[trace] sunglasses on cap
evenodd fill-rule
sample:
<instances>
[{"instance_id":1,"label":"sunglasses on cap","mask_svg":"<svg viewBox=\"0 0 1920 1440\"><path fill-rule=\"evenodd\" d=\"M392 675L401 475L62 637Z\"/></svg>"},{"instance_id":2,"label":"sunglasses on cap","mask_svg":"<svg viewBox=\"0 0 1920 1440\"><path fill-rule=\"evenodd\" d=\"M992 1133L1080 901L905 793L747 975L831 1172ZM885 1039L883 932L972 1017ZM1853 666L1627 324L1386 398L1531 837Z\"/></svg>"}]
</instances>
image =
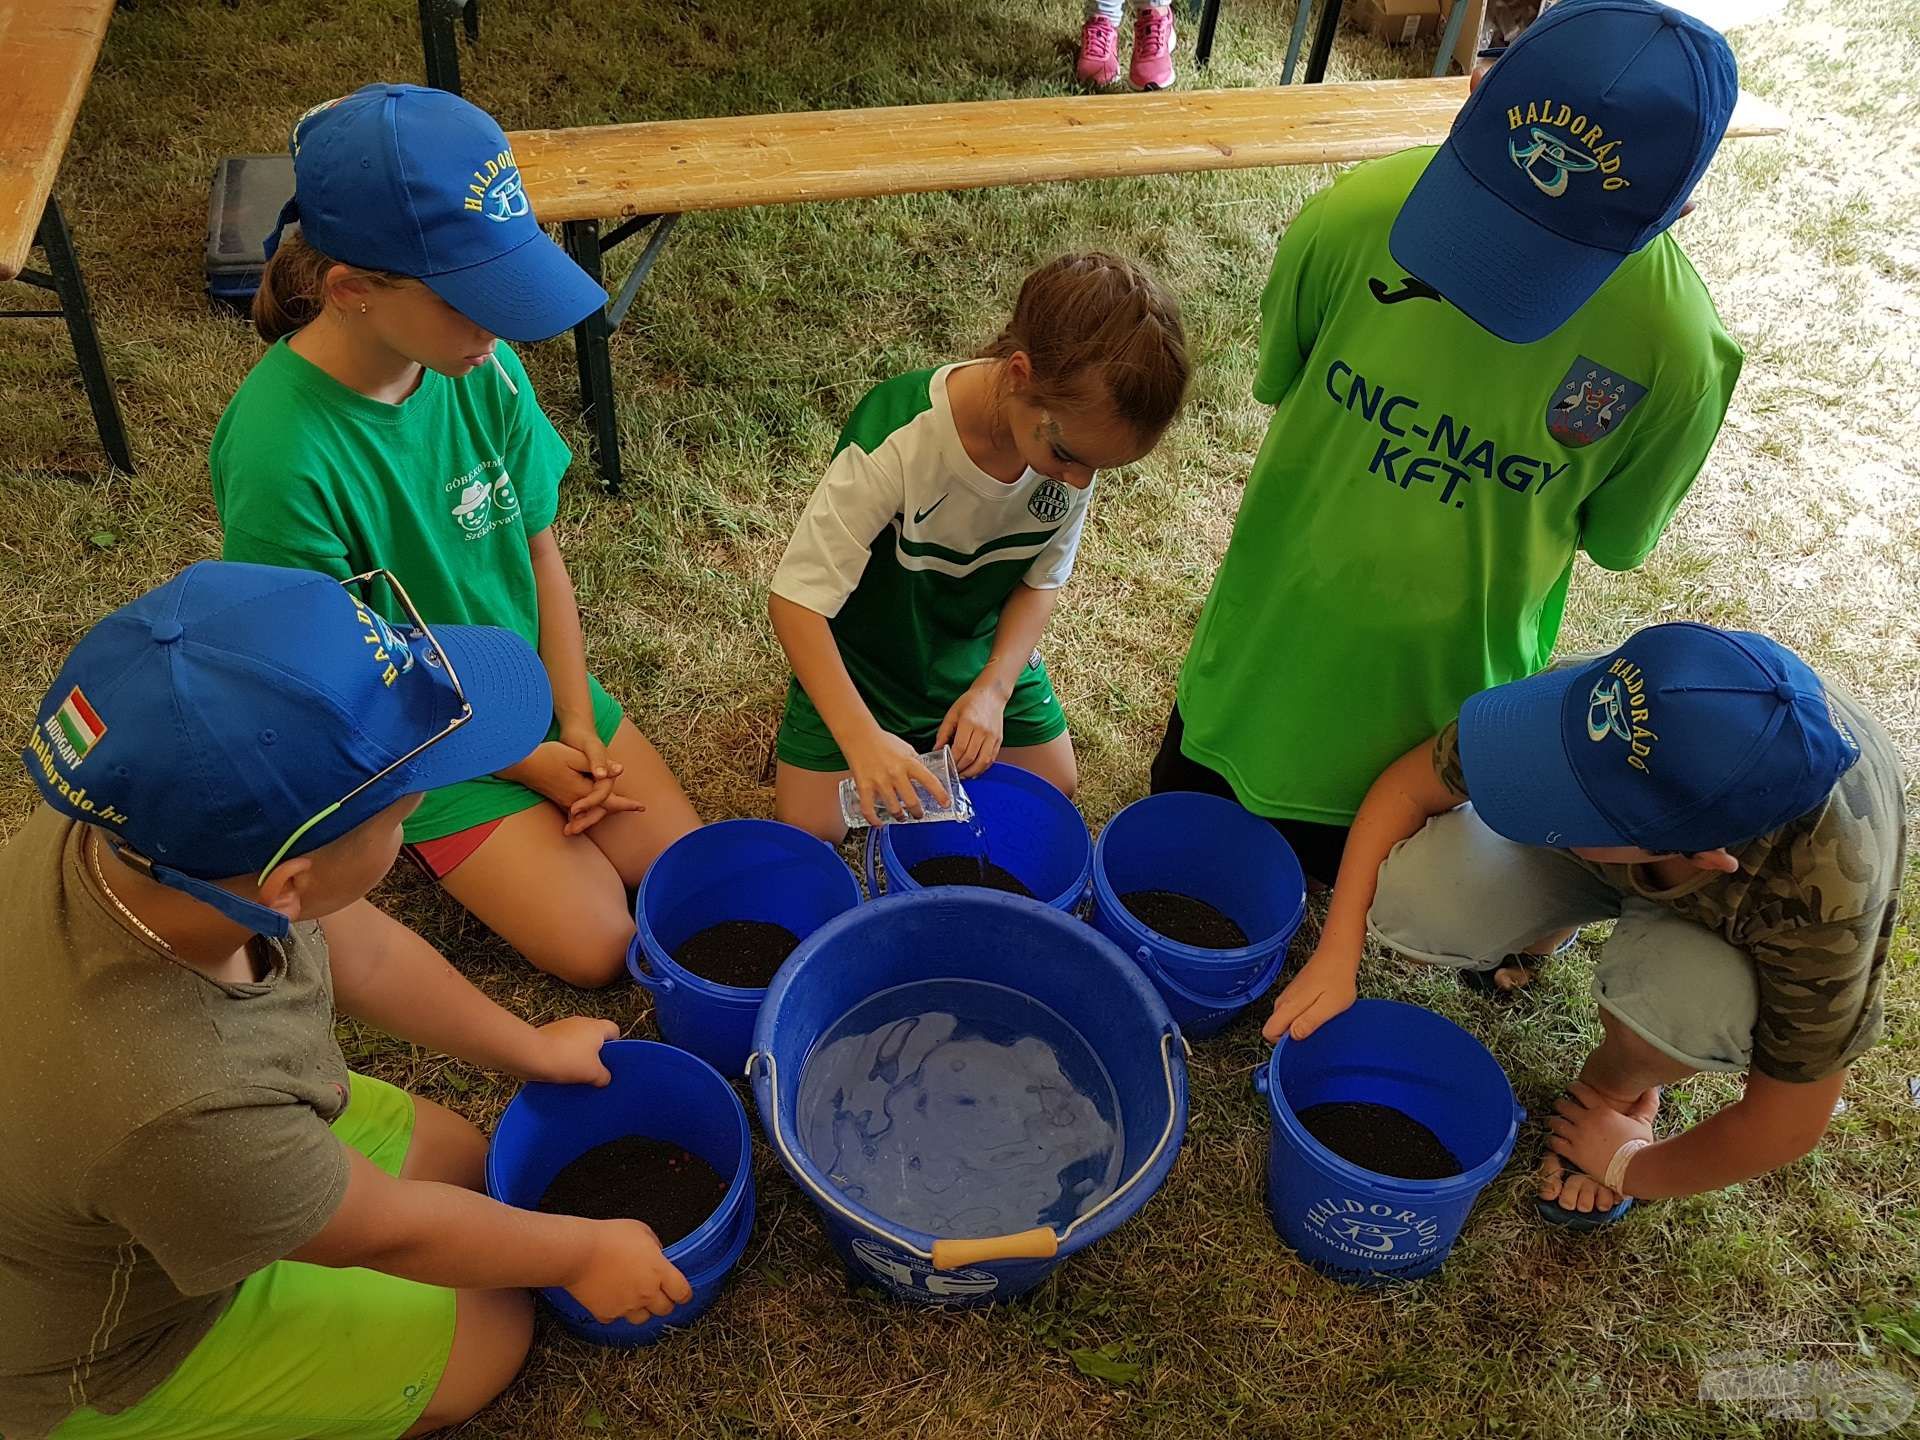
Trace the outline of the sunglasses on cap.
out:
<instances>
[{"instance_id":1,"label":"sunglasses on cap","mask_svg":"<svg viewBox=\"0 0 1920 1440\"><path fill-rule=\"evenodd\" d=\"M387 569L376 569L342 580L340 585L354 595L371 616L379 614L372 604L373 583L383 581L407 616L407 626L395 629L396 638L410 650L415 639L425 641L428 662L444 671L459 702L459 709L445 727L365 779L295 829L262 868L256 883L262 883L302 837L371 788L467 723L474 713L453 664L397 578Z\"/></svg>"}]
</instances>

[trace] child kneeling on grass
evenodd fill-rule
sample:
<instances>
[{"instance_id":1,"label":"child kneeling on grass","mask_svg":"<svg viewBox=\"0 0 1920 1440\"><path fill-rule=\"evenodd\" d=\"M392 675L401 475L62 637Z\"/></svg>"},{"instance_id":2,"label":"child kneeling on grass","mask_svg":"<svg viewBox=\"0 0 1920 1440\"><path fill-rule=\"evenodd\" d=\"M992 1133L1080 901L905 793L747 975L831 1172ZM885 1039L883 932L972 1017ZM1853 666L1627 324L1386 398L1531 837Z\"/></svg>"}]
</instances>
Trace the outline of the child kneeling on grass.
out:
<instances>
[{"instance_id":1,"label":"child kneeling on grass","mask_svg":"<svg viewBox=\"0 0 1920 1440\"><path fill-rule=\"evenodd\" d=\"M634 927L626 896L659 853L699 821L663 760L588 671L574 588L552 528L570 452L541 409L519 359L497 339L532 340L559 333L604 305L605 293L544 234L531 211L507 139L490 117L456 96L408 85L372 85L303 115L293 133L296 189L254 305L255 326L271 345L236 393L215 433L210 464L226 559L318 570L341 578L383 566L401 573L429 622L504 625L540 650L553 687L551 723L527 752L482 775L424 796L404 832L413 856L466 908L541 969L577 985L602 986L621 975Z\"/></svg>"},{"instance_id":2,"label":"child kneeling on grass","mask_svg":"<svg viewBox=\"0 0 1920 1440\"><path fill-rule=\"evenodd\" d=\"M46 801L0 854L0 1154L0 1434L94 1440L417 1435L467 1419L511 1382L531 1343L530 1287L563 1285L600 1318L664 1315L691 1293L647 1226L518 1211L481 1195L485 1138L450 1110L348 1069L333 1032L335 1009L423 1046L531 1079L606 1085L599 1049L617 1027L579 1016L534 1028L486 999L424 941L364 899L390 867L421 792L498 769L538 741L553 702L539 657L506 629L424 625L395 586L407 627L389 626L361 584L290 569L204 562L105 618L80 641L40 706L24 758Z\"/></svg>"},{"instance_id":3,"label":"child kneeling on grass","mask_svg":"<svg viewBox=\"0 0 1920 1440\"><path fill-rule=\"evenodd\" d=\"M998 759L1039 774L1071 796L1078 773L1068 729L1036 645L1073 567L1097 470L1133 463L1154 449L1182 402L1191 369L1179 309L1170 295L1135 265L1107 254L1060 257L1026 277L1011 321L979 359L901 375L876 387L858 404L773 578L769 614L795 673L777 743L776 815L837 844L846 834L837 795L843 778L854 777L865 815L919 813L915 781L945 803L949 797L915 755L951 743L960 776L974 777Z\"/></svg>"},{"instance_id":4,"label":"child kneeling on grass","mask_svg":"<svg viewBox=\"0 0 1920 1440\"><path fill-rule=\"evenodd\" d=\"M1542 1217L1586 1229L1617 1219L1634 1200L1699 1194L1766 1173L1809 1153L1824 1132L1852 1064L1883 1031L1882 989L1904 866L1904 797L1898 757L1883 729L1848 696L1765 636L1684 623L1643 629L1611 654L1481 692L1438 737L1406 753L1372 784L1353 824L1319 947L1278 998L1265 1033L1303 1038L1353 1003L1364 934L1419 960L1526 981L1531 967L1587 922L1615 919L1593 981L1605 1036L1558 1107L1539 1188ZM1746 1073L1744 1097L1686 1132L1654 1142L1661 1086L1698 1072Z\"/></svg>"}]
</instances>

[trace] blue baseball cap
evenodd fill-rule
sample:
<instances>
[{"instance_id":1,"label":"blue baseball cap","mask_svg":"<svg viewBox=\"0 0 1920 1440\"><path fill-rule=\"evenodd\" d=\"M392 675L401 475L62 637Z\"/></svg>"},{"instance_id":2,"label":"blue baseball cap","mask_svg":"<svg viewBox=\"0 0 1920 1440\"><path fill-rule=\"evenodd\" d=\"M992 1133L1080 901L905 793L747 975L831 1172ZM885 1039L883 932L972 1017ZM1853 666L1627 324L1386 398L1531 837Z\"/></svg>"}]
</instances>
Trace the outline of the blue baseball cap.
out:
<instances>
[{"instance_id":1,"label":"blue baseball cap","mask_svg":"<svg viewBox=\"0 0 1920 1440\"><path fill-rule=\"evenodd\" d=\"M1831 704L1819 677L1791 651L1762 635L1688 622L1643 628L1612 653L1586 664L1555 669L1474 695L1461 708L1458 731L1463 772L1476 812L1494 831L1525 845L1631 847L1688 854L1741 844L1778 828L1816 808L1859 757L1858 743Z\"/></svg>"},{"instance_id":2,"label":"blue baseball cap","mask_svg":"<svg viewBox=\"0 0 1920 1440\"><path fill-rule=\"evenodd\" d=\"M435 627L433 633L458 677L458 689L423 633L398 631L339 582L312 571L211 561L199 563L100 621L77 643L41 704L23 759L46 801L72 818L101 828L124 860L256 931L282 937L290 928L284 916L209 882L258 873L292 834L371 777L445 729L468 703L472 717L299 837L289 854L303 854L341 836L405 795L493 773L523 759L544 738L553 714L550 685L537 653L511 630L470 626Z\"/></svg>"},{"instance_id":3,"label":"blue baseball cap","mask_svg":"<svg viewBox=\"0 0 1920 1440\"><path fill-rule=\"evenodd\" d=\"M536 341L558 334L606 305L607 293L546 234L535 219L507 138L493 118L455 94L420 86L375 84L308 110L296 123L290 140L296 187L265 245L270 258L285 225L297 219L310 245L342 263L419 279L462 315L496 335L512 341Z\"/></svg>"},{"instance_id":4,"label":"blue baseball cap","mask_svg":"<svg viewBox=\"0 0 1920 1440\"><path fill-rule=\"evenodd\" d=\"M1395 261L1496 337L1522 345L1543 339L1573 316L1622 263L1677 220L1723 137L1738 94L1736 63L1723 35L1688 14L1648 0L1566 0L1545 11L1499 58L1461 109L1448 136L1406 199L1389 235Z\"/></svg>"}]
</instances>

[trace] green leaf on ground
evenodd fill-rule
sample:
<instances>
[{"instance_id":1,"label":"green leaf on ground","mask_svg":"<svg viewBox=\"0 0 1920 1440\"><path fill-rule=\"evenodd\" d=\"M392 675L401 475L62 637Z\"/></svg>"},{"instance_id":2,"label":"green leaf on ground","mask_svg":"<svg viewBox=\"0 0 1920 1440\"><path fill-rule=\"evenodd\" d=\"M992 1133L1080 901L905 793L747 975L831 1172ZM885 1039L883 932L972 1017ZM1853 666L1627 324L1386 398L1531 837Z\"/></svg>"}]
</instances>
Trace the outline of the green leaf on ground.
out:
<instances>
[{"instance_id":1,"label":"green leaf on ground","mask_svg":"<svg viewBox=\"0 0 1920 1440\"><path fill-rule=\"evenodd\" d=\"M583 1428L590 1430L604 1430L608 1428L608 1417L597 1407L589 1410L583 1418L582 1423Z\"/></svg>"},{"instance_id":2,"label":"green leaf on ground","mask_svg":"<svg viewBox=\"0 0 1920 1440\"><path fill-rule=\"evenodd\" d=\"M1119 1358L1119 1346L1110 1344L1096 1349L1077 1349L1070 1352L1070 1357L1078 1370L1084 1375L1119 1385L1129 1384L1138 1378L1143 1367L1139 1364Z\"/></svg>"},{"instance_id":3,"label":"green leaf on ground","mask_svg":"<svg viewBox=\"0 0 1920 1440\"><path fill-rule=\"evenodd\" d=\"M91 544L100 549L110 548L116 544L118 539L117 533L111 530L101 530L92 533L89 539Z\"/></svg>"}]
</instances>

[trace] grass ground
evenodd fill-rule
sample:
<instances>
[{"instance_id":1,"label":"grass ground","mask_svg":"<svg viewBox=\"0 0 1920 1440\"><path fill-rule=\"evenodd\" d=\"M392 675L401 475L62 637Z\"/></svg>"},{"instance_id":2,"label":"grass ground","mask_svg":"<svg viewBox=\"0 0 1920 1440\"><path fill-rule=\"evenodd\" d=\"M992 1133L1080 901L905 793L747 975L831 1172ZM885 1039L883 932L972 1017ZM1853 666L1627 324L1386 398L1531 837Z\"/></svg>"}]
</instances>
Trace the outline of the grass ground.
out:
<instances>
[{"instance_id":1,"label":"grass ground","mask_svg":"<svg viewBox=\"0 0 1920 1440\"><path fill-rule=\"evenodd\" d=\"M913 1437L1774 1434L1783 1424L1697 1398L1711 1355L1878 1364L1920 1387L1920 1120L1906 1078L1920 1073L1920 969L1911 928L1898 937L1887 1043L1858 1066L1845 1113L1809 1161L1725 1193L1651 1207L1617 1234L1586 1242L1543 1231L1527 1213L1522 1165L1492 1186L1443 1272L1414 1288L1364 1295L1319 1280L1278 1244L1259 1206L1267 1127L1246 1080L1265 1049L1250 1025L1197 1049L1187 1151L1145 1216L1064 1270L1030 1301L986 1315L918 1314L846 1289L810 1210L763 1152L761 1225L734 1287L698 1329L654 1351L611 1355L544 1332L523 1380L466 1432L476 1436ZM1097 824L1140 792L1176 671L1266 419L1248 397L1255 299L1279 230L1327 171L1302 170L984 192L696 217L683 226L614 347L630 490L616 502L578 474L557 522L584 600L590 654L709 816L770 812L761 772L785 675L761 608L772 565L849 405L876 378L965 352L992 331L1025 270L1063 247L1094 243L1140 254L1182 293L1203 362L1190 415L1150 460L1106 483L1048 653L1082 748L1087 816ZM1729 147L1681 233L1749 360L1725 433L1672 532L1640 573L1579 572L1564 643L1588 645L1673 615L1762 627L1794 644L1870 703L1920 774L1920 488L1909 449L1920 322L1920 159L1909 142L1920 105L1920 5L1914 0L1796 0L1781 22L1736 37L1746 84L1795 116L1790 138ZM243 325L207 313L197 272L208 173L220 155L276 149L293 114L369 79L418 75L414 6L366 0L123 0L61 181L123 393L142 473L104 482L60 333L9 328L0 368L9 445L0 476L0 711L17 731L60 655L92 619L218 546L203 457L219 410L259 352ZM891 7L840 0L681 0L681 4L487 0L485 46L466 60L470 94L514 126L1057 92L1071 67L1071 0L930 0ZM1501 1013L1443 980L1374 959L1363 989L1434 1005L1489 1041L1538 1115L1598 1034L1581 962L1559 966L1541 1003ZM584 1006L648 1034L645 998L628 989L584 998L533 975L435 892L401 875L384 897L508 1005L541 1020ZM491 1123L511 1084L346 1028L353 1061ZM1288 14L1270 3L1229 4L1213 81L1258 84L1276 74ZM531 349L535 381L580 451L566 344ZM1334 68L1349 77L1418 72L1428 60L1343 35ZM1685 1121L1729 1098L1725 1081L1679 1086L1672 1113ZM17 770L0 779L0 827L18 824L33 796Z\"/></svg>"}]
</instances>

